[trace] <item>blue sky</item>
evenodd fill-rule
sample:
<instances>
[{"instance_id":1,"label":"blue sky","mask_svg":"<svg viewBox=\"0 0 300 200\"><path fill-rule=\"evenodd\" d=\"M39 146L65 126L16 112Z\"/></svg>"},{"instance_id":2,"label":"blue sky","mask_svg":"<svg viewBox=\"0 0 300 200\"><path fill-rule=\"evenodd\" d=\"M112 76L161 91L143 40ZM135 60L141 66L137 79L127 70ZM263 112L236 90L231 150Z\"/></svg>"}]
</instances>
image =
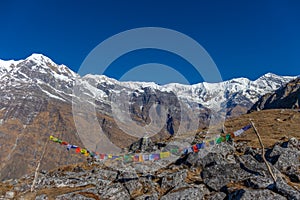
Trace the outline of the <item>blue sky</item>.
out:
<instances>
[{"instance_id":1,"label":"blue sky","mask_svg":"<svg viewBox=\"0 0 300 200\"><path fill-rule=\"evenodd\" d=\"M162 27L176 30L185 34L194 39L204 47L217 65L223 79L227 80L236 77L247 77L251 79L255 79L269 71L280 75L299 75L300 61L300 1L277 1L273 0L261 1L257 0L247 1L166 1L143 1L139 0L117 1L68 0L60 1L56 0L48 1L27 1L1 0L0 5L0 59L22 59L34 53L41 53L49 57L58 63L65 64L76 72L89 52L101 42L113 35L126 30L141 27ZM176 66L188 74L193 72L191 66L168 52L143 50L120 57L107 71L107 75L120 78L120 71L124 71L124 67L129 69L138 64L146 64L151 61L168 65L172 67ZM177 80L169 76L167 70L162 73L154 73L153 80L159 82L154 75L167 82L173 82ZM194 83L201 82L201 77L195 75L190 82ZM145 73L149 74L149 80L151 80L151 73L145 69ZM182 81L178 75L178 82ZM154 69L159 69L158 64Z\"/></svg>"}]
</instances>

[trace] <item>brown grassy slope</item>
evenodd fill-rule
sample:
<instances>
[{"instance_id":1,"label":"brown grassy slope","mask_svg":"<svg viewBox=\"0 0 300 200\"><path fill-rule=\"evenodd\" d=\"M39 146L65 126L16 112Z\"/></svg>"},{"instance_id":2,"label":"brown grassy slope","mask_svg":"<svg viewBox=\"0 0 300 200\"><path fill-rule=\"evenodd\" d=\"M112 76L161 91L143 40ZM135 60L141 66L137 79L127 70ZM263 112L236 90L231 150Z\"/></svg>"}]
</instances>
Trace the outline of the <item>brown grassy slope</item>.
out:
<instances>
[{"instance_id":1,"label":"brown grassy slope","mask_svg":"<svg viewBox=\"0 0 300 200\"><path fill-rule=\"evenodd\" d=\"M18 178L26 174L34 172L37 162L40 158L43 147L50 135L54 135L58 137L63 138L68 141L80 144L78 138L74 137L76 130L72 124L74 124L70 109L62 104L57 109L57 104L48 103L47 110L39 113L31 124L25 126L19 119L9 119L0 126L0 146L0 179ZM76 163L84 160L78 155L74 155L70 157L67 151L62 147L56 144L49 143L46 149L46 152L41 164L41 169L50 169L57 166L70 163ZM70 127L67 130L66 127Z\"/></svg>"},{"instance_id":2,"label":"brown grassy slope","mask_svg":"<svg viewBox=\"0 0 300 200\"><path fill-rule=\"evenodd\" d=\"M242 115L236 118L228 119L225 124L226 132L232 132L236 130L241 128L249 123L249 119L252 119L260 134L265 147L269 147L281 140L285 140L288 138L294 137L300 140L300 113L298 110L286 109L276 109L272 110L264 110ZM253 129L251 129L235 139L236 142L241 141L246 141L249 146L256 147L260 147L258 140Z\"/></svg>"}]
</instances>

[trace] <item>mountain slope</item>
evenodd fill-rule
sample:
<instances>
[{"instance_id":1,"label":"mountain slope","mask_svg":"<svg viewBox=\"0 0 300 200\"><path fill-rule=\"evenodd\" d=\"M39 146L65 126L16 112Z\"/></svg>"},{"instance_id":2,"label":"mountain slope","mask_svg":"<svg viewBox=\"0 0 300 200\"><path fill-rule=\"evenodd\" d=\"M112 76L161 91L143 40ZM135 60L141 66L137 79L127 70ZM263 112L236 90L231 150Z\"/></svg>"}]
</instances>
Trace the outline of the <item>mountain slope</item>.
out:
<instances>
[{"instance_id":1,"label":"mountain slope","mask_svg":"<svg viewBox=\"0 0 300 200\"><path fill-rule=\"evenodd\" d=\"M273 93L264 95L264 96L259 99L253 106L250 110L250 112L255 110L272 109L287 108L289 109L294 108L299 109L300 107L300 78L296 78L298 79L293 80L285 85L285 86L280 88Z\"/></svg>"}]
</instances>

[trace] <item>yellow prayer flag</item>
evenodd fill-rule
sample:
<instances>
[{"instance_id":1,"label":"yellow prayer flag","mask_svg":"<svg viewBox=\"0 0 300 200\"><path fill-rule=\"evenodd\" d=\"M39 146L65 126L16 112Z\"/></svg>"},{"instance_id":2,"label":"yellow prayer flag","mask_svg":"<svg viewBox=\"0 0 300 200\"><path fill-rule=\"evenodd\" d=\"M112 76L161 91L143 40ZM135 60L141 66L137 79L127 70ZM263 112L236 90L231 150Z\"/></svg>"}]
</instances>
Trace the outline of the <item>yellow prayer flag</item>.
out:
<instances>
[{"instance_id":1,"label":"yellow prayer flag","mask_svg":"<svg viewBox=\"0 0 300 200\"><path fill-rule=\"evenodd\" d=\"M143 162L143 155L141 153L139 156L139 162Z\"/></svg>"},{"instance_id":2,"label":"yellow prayer flag","mask_svg":"<svg viewBox=\"0 0 300 200\"><path fill-rule=\"evenodd\" d=\"M166 158L170 156L170 152L160 152L160 158Z\"/></svg>"},{"instance_id":3,"label":"yellow prayer flag","mask_svg":"<svg viewBox=\"0 0 300 200\"><path fill-rule=\"evenodd\" d=\"M82 149L79 151L83 154L86 154L87 152L87 150L86 149Z\"/></svg>"}]
</instances>

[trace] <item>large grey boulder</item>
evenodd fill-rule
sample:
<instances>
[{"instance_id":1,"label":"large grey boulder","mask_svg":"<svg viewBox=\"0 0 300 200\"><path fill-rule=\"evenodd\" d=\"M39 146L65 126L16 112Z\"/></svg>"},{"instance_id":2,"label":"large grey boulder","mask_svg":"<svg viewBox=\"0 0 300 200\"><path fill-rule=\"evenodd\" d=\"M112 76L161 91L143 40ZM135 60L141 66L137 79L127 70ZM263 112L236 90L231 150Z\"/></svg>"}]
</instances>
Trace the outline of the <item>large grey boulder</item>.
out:
<instances>
[{"instance_id":1,"label":"large grey boulder","mask_svg":"<svg viewBox=\"0 0 300 200\"><path fill-rule=\"evenodd\" d=\"M209 200L222 200L226 198L226 194L223 192L215 192L217 193L213 193L209 195L210 196L206 198Z\"/></svg>"},{"instance_id":2,"label":"large grey boulder","mask_svg":"<svg viewBox=\"0 0 300 200\"><path fill-rule=\"evenodd\" d=\"M156 193L152 193L154 194L147 194L140 196L134 199L137 200L158 200L158 194Z\"/></svg>"},{"instance_id":3,"label":"large grey boulder","mask_svg":"<svg viewBox=\"0 0 300 200\"><path fill-rule=\"evenodd\" d=\"M99 194L102 199L106 199L117 200L121 199L123 200L130 199L130 196L126 189L122 186L123 185L119 183L115 183L110 185L109 185L99 190Z\"/></svg>"},{"instance_id":4,"label":"large grey boulder","mask_svg":"<svg viewBox=\"0 0 300 200\"><path fill-rule=\"evenodd\" d=\"M288 176L292 182L300 183L300 153L299 146L300 142L296 139L295 138L291 138L288 142L283 145L283 147L279 146L280 145L275 145L272 151L268 157L268 159L272 160L275 167L281 172Z\"/></svg>"},{"instance_id":5,"label":"large grey boulder","mask_svg":"<svg viewBox=\"0 0 300 200\"><path fill-rule=\"evenodd\" d=\"M208 200L224 200L226 196L226 194L222 192L217 192L213 194L208 197Z\"/></svg>"},{"instance_id":6,"label":"large grey boulder","mask_svg":"<svg viewBox=\"0 0 300 200\"><path fill-rule=\"evenodd\" d=\"M161 197L161 200L185 200L189 199L198 200L202 200L204 199L204 195L199 188L188 188L186 189L179 190L177 191L171 192Z\"/></svg>"},{"instance_id":7,"label":"large grey boulder","mask_svg":"<svg viewBox=\"0 0 300 200\"><path fill-rule=\"evenodd\" d=\"M56 197L55 200L64 200L68 199L77 200L94 200L94 198L90 198L80 194L70 193L72 194L67 194L61 195Z\"/></svg>"},{"instance_id":8,"label":"large grey boulder","mask_svg":"<svg viewBox=\"0 0 300 200\"><path fill-rule=\"evenodd\" d=\"M252 176L247 180L245 181L245 185L248 187L255 189L265 189L271 187L274 183L273 179L269 177L259 176Z\"/></svg>"},{"instance_id":9,"label":"large grey boulder","mask_svg":"<svg viewBox=\"0 0 300 200\"><path fill-rule=\"evenodd\" d=\"M236 182L248 179L252 174L242 169L241 169L239 164L227 164L223 165L216 165L209 167L205 168L202 172L202 176L204 183L214 190L219 191L225 186L229 183L234 182Z\"/></svg>"},{"instance_id":10,"label":"large grey boulder","mask_svg":"<svg viewBox=\"0 0 300 200\"><path fill-rule=\"evenodd\" d=\"M286 198L269 190L266 189L262 190L244 189L240 189L242 190L238 190L230 194L229 195L228 199L231 200L253 200L251 199L256 200L286 200Z\"/></svg>"},{"instance_id":11,"label":"large grey boulder","mask_svg":"<svg viewBox=\"0 0 300 200\"><path fill-rule=\"evenodd\" d=\"M298 191L286 183L282 178L278 178L276 181L276 186L275 190L276 189L278 193L283 194L281 195L285 196L290 200L299 200L300 198L300 191Z\"/></svg>"},{"instance_id":12,"label":"large grey boulder","mask_svg":"<svg viewBox=\"0 0 300 200\"><path fill-rule=\"evenodd\" d=\"M172 173L170 173L166 175L162 178L161 187L164 191L172 189L185 182L185 180L187 176L187 170L183 170L178 172Z\"/></svg>"},{"instance_id":13,"label":"large grey boulder","mask_svg":"<svg viewBox=\"0 0 300 200\"><path fill-rule=\"evenodd\" d=\"M200 152L204 150L202 150L201 149L199 153L192 153L188 155L187 160L186 159L187 164L197 167L200 167L205 168L206 166L210 166L216 164L236 163L235 162L235 160L231 158L235 150L233 146L228 143L220 143L222 144L217 144L208 149L205 149L206 153Z\"/></svg>"},{"instance_id":14,"label":"large grey boulder","mask_svg":"<svg viewBox=\"0 0 300 200\"><path fill-rule=\"evenodd\" d=\"M125 187L131 196L135 196L135 194L140 193L141 193L141 192L143 188L142 184L138 181L140 180L128 180L130 181L126 181L124 184Z\"/></svg>"}]
</instances>

